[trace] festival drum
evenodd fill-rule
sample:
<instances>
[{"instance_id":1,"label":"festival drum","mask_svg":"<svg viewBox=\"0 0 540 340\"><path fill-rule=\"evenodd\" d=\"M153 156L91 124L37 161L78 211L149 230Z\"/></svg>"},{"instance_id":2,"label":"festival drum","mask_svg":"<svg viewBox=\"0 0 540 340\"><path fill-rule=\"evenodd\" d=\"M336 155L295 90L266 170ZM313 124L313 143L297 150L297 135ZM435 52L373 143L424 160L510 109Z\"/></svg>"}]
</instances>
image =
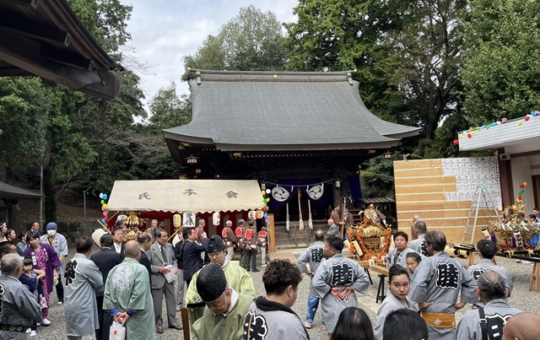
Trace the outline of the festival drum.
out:
<instances>
[{"instance_id":1,"label":"festival drum","mask_svg":"<svg viewBox=\"0 0 540 340\"><path fill-rule=\"evenodd\" d=\"M104 229L100 228L95 230L94 231L91 236L92 238L92 239L97 246L101 248L100 241L101 236L102 236L105 234L110 233Z\"/></svg>"}]
</instances>

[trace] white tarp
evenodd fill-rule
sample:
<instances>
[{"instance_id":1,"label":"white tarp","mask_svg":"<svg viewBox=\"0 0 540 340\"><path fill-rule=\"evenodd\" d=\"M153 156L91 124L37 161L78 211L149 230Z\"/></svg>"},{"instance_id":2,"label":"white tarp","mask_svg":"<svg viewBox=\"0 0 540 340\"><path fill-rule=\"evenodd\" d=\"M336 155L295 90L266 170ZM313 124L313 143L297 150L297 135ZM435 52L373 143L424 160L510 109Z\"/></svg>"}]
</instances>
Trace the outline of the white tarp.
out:
<instances>
[{"instance_id":1,"label":"white tarp","mask_svg":"<svg viewBox=\"0 0 540 340\"><path fill-rule=\"evenodd\" d=\"M261 190L256 180L194 180L149 180L115 181L108 203L108 210L113 211L160 211L201 213L210 212L251 210L260 208L264 206Z\"/></svg>"}]
</instances>

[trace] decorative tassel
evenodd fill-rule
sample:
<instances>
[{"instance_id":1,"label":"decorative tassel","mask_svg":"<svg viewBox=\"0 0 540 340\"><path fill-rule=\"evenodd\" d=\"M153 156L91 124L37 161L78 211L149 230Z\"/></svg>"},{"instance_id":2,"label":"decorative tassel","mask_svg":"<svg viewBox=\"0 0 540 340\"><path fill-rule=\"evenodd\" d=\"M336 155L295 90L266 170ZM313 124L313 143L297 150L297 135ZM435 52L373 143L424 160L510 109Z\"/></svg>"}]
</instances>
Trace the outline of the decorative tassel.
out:
<instances>
[{"instance_id":1,"label":"decorative tassel","mask_svg":"<svg viewBox=\"0 0 540 340\"><path fill-rule=\"evenodd\" d=\"M311 209L310 200L308 200L308 226L310 230L313 230L313 225Z\"/></svg>"},{"instance_id":2,"label":"decorative tassel","mask_svg":"<svg viewBox=\"0 0 540 340\"><path fill-rule=\"evenodd\" d=\"M287 232L290 232L290 224L289 209L289 205L287 201L286 208L286 228Z\"/></svg>"},{"instance_id":3,"label":"decorative tassel","mask_svg":"<svg viewBox=\"0 0 540 340\"><path fill-rule=\"evenodd\" d=\"M298 201L299 217L299 231L303 231L304 229L304 223L302 218L301 205L301 192L299 188L298 191L298 198L297 196Z\"/></svg>"}]
</instances>

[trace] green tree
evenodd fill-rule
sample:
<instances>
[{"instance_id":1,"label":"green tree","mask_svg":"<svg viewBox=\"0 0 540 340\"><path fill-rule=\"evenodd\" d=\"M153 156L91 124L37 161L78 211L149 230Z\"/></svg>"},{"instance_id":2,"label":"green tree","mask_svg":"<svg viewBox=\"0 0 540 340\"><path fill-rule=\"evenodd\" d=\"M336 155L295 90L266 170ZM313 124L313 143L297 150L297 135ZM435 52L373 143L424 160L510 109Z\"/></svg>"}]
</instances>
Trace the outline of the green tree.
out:
<instances>
[{"instance_id":1,"label":"green tree","mask_svg":"<svg viewBox=\"0 0 540 340\"><path fill-rule=\"evenodd\" d=\"M384 72L377 64L388 54L388 49L381 42L388 31L393 29L398 30L403 26L408 2L396 0L383 1L375 0L301 0L293 12L299 17L297 22L284 24L289 34L285 45L289 51L288 69L294 71L333 71L356 70L352 77L360 83L360 93L367 106L376 114L387 120L412 125L417 122L408 120L406 116L400 116L399 112L409 110L402 95L392 89L384 77Z\"/></svg>"},{"instance_id":2,"label":"green tree","mask_svg":"<svg viewBox=\"0 0 540 340\"><path fill-rule=\"evenodd\" d=\"M466 24L465 32L466 44L465 62L462 72L462 77L466 92L465 107L469 122L474 125L480 125L504 118L516 118L540 107L540 61L537 54L540 49L540 2L529 0L474 0L469 2L470 10L470 18Z\"/></svg>"},{"instance_id":3,"label":"green tree","mask_svg":"<svg viewBox=\"0 0 540 340\"><path fill-rule=\"evenodd\" d=\"M390 30L384 39L384 45L388 47L390 52L380 64L386 78L393 87L393 91L403 95L410 109L401 113L412 121L417 122L423 129L423 136L428 140L433 140L436 135L436 130L443 120L461 109L462 105L462 92L459 71L462 61L463 28L461 23L465 12L466 0L442 0L438 1L424 0L409 2L408 16L400 30Z\"/></svg>"},{"instance_id":4,"label":"green tree","mask_svg":"<svg viewBox=\"0 0 540 340\"><path fill-rule=\"evenodd\" d=\"M221 27L217 35L208 37L194 55L184 56L184 65L186 69L229 70L237 70L244 71L255 70L264 71L283 70L286 60L286 50L284 46L285 37L280 23L273 12L263 12L253 6L249 6L240 9L239 14ZM188 79L192 76L188 71L183 79Z\"/></svg>"},{"instance_id":5,"label":"green tree","mask_svg":"<svg viewBox=\"0 0 540 340\"><path fill-rule=\"evenodd\" d=\"M0 135L0 167L8 167L15 171L35 170L39 161L43 155L45 142L45 130L50 102L49 92L40 79L36 78L13 77L11 78L0 78L0 131L4 131Z\"/></svg>"},{"instance_id":6,"label":"green tree","mask_svg":"<svg viewBox=\"0 0 540 340\"><path fill-rule=\"evenodd\" d=\"M158 129L166 129L186 124L191 121L192 110L191 101L188 96L184 94L179 98L176 92L176 85L173 81L167 88L163 88L159 90L155 97L151 99L150 106L151 116L149 120L152 126Z\"/></svg>"}]
</instances>

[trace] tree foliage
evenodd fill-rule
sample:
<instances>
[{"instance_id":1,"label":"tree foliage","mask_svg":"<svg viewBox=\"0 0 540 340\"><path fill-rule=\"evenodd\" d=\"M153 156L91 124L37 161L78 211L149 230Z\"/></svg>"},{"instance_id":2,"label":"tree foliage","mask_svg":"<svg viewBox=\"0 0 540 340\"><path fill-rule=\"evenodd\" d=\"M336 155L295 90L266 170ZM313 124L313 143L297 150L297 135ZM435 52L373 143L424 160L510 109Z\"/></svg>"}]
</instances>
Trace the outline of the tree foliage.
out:
<instances>
[{"instance_id":1,"label":"tree foliage","mask_svg":"<svg viewBox=\"0 0 540 340\"><path fill-rule=\"evenodd\" d=\"M149 120L152 125L158 129L166 129L186 124L191 121L192 110L191 101L187 95L178 96L176 92L176 85L173 81L167 88L163 88L159 90L155 97L151 99L150 106L151 116Z\"/></svg>"},{"instance_id":2,"label":"tree foliage","mask_svg":"<svg viewBox=\"0 0 540 340\"><path fill-rule=\"evenodd\" d=\"M470 8L470 17L465 28L466 44L465 64L462 71L462 76L467 95L465 101L465 105L468 120L474 125L480 125L503 118L516 118L524 115L532 110L540 107L540 61L536 53L540 48L540 2L529 0L474 0L469 2Z\"/></svg>"},{"instance_id":3,"label":"tree foliage","mask_svg":"<svg viewBox=\"0 0 540 340\"><path fill-rule=\"evenodd\" d=\"M241 9L239 14L221 27L217 36L209 35L194 55L184 56L184 65L186 69L229 70L238 70L242 71L255 70L264 71L283 70L286 60L286 51L284 45L285 38L280 23L273 12L263 12L252 5ZM190 76L188 72L183 78L187 80Z\"/></svg>"}]
</instances>

